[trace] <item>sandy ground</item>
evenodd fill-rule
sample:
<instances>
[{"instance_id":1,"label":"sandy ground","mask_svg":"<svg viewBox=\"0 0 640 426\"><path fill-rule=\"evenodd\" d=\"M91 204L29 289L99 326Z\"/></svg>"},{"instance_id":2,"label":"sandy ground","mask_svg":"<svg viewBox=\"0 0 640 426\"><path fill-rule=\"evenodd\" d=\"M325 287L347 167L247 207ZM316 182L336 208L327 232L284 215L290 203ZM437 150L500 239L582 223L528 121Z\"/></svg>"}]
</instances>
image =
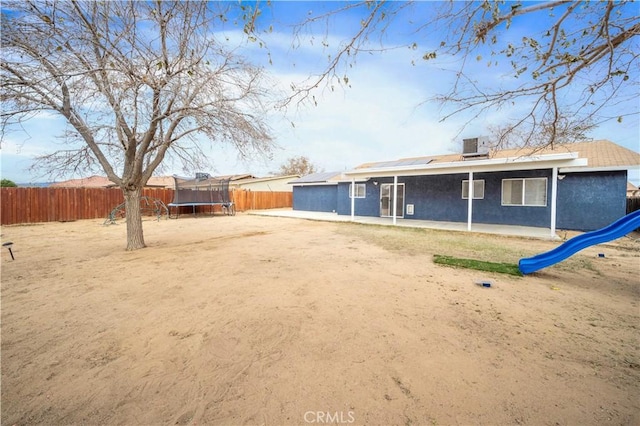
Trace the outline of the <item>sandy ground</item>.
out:
<instances>
[{"instance_id":1,"label":"sandy ground","mask_svg":"<svg viewBox=\"0 0 640 426\"><path fill-rule=\"evenodd\" d=\"M102 220L2 227L2 242L13 241L14 262L2 248L2 341L1 424L120 424L125 425L188 424L377 424L394 425L505 424L640 424L640 281L640 243L631 237L584 251L567 264L524 278L437 266L431 260L436 251L473 252L464 242L481 241L489 247L502 247L501 257L546 251L558 243L525 239L403 230L357 225L240 215L145 221L146 250L125 252L125 225L102 226ZM478 278L494 280L492 289L473 284ZM412 252L410 243L426 248Z\"/></svg>"}]
</instances>

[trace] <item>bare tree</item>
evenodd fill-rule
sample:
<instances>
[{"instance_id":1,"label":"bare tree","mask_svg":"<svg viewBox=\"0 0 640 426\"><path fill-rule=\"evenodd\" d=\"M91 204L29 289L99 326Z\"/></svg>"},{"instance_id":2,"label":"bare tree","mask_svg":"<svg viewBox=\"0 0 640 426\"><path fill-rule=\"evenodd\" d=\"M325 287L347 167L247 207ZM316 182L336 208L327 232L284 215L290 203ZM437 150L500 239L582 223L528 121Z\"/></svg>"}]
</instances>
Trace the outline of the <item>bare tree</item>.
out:
<instances>
[{"instance_id":1,"label":"bare tree","mask_svg":"<svg viewBox=\"0 0 640 426\"><path fill-rule=\"evenodd\" d=\"M98 166L123 190L127 213L127 250L145 247L139 203L143 187L154 171L170 156L192 170L203 164L205 156L200 139L206 139L208 143L231 143L243 155L268 152L272 143L265 117L267 94L261 69L254 67L216 40L214 33L216 23L225 18L224 11L211 9L222 5L208 2L130 1L83 2L79 1L3 1L2 17L1 98L3 103L2 118L3 129L24 121L44 111L56 113L67 121L69 130L64 137L69 146L39 158L39 163L51 173L61 173Z\"/></svg>"},{"instance_id":2,"label":"bare tree","mask_svg":"<svg viewBox=\"0 0 640 426\"><path fill-rule=\"evenodd\" d=\"M518 132L521 144L538 146L577 140L603 120L624 119L621 115L609 116L606 108L637 96L638 74L634 68L639 53L636 35L640 35L640 21L633 5L620 2L551 1L537 4L514 2L449 3L439 17L442 27L455 29L440 43L446 55L461 55L464 59L457 72L454 84L448 92L438 96L438 100L452 106L452 111L445 115L444 119L463 111L475 110L474 117L488 110L511 108L517 103L527 103L527 111L507 125L499 135L501 140ZM483 85L464 70L468 60L486 63L489 68L506 61L511 71L511 79L501 87L494 88ZM528 34L517 40L509 40L507 35L524 17L550 23L540 33ZM474 55L480 45L488 46L488 58ZM626 114L639 114L637 109Z\"/></svg>"},{"instance_id":3,"label":"bare tree","mask_svg":"<svg viewBox=\"0 0 640 426\"><path fill-rule=\"evenodd\" d=\"M272 174L285 175L296 175L303 176L319 172L317 166L310 161L307 157L303 156L294 157L288 158L284 164L280 165L279 170Z\"/></svg>"},{"instance_id":4,"label":"bare tree","mask_svg":"<svg viewBox=\"0 0 640 426\"><path fill-rule=\"evenodd\" d=\"M627 116L638 115L638 67L640 20L635 3L626 1L589 2L585 1L554 1L531 3L520 1L485 1L410 2L366 1L349 3L307 17L295 30L295 43L304 38L306 28L317 28L324 21L329 29L330 18L345 13L359 17L360 23L349 36L335 45L330 45L326 36L324 44L328 52L329 60L325 69L302 84L294 85L291 100L309 99L314 88L349 84L349 71L361 54L408 47L418 53L414 62L418 67L422 61L430 64L429 77L449 82L440 93L425 101L438 101L443 107L441 121L462 114L468 114L467 125L489 111L510 110L512 116L508 123L495 123L507 132L500 135L500 139L511 138L518 132L521 145L546 145L584 135L595 126L610 120L622 121ZM475 75L480 65L502 78L488 82ZM400 42L394 36L400 29L414 38L408 42ZM625 113L613 110L621 105L625 105ZM525 29L525 35L521 37L519 29Z\"/></svg>"},{"instance_id":5,"label":"bare tree","mask_svg":"<svg viewBox=\"0 0 640 426\"><path fill-rule=\"evenodd\" d=\"M542 124L537 126L536 132L532 132L530 127L520 125L516 126L510 123L490 124L486 125L487 133L490 139L490 146L492 150L496 150L522 147L533 148L533 151L527 149L527 152L535 152L544 148L554 143L565 144L588 140L589 138L588 133L594 126L592 121L586 119L581 122L577 122L560 114L553 124Z\"/></svg>"}]
</instances>

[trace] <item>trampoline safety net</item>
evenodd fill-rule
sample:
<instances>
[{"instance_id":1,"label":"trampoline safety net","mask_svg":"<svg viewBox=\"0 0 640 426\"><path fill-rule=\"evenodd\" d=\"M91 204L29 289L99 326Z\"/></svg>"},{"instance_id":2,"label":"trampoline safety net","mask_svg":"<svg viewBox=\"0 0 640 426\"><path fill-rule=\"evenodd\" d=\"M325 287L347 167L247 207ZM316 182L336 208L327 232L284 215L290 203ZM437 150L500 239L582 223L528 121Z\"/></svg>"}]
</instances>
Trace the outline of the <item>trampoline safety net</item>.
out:
<instances>
[{"instance_id":1,"label":"trampoline safety net","mask_svg":"<svg viewBox=\"0 0 640 426\"><path fill-rule=\"evenodd\" d=\"M174 176L175 186L174 199L171 205L214 205L218 204L223 205L230 203L229 196L229 179L218 179L212 178L205 174L198 174L195 179L190 179Z\"/></svg>"}]
</instances>

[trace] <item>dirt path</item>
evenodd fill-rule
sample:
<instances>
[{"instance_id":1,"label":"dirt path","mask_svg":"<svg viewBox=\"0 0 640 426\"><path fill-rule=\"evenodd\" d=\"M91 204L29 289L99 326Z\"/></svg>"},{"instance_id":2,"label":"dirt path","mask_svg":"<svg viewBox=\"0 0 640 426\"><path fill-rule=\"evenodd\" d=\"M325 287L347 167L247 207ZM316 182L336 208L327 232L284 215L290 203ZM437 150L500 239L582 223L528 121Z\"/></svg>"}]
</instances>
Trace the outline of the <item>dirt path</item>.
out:
<instances>
[{"instance_id":1,"label":"dirt path","mask_svg":"<svg viewBox=\"0 0 640 426\"><path fill-rule=\"evenodd\" d=\"M2 228L2 241L14 241L15 262L2 250L2 424L320 424L640 424L639 278L640 249L633 239L584 251L570 262L526 279L437 266L430 261L435 252L479 253L472 236L244 215L145 222L146 250L124 252L125 225L102 226L100 220ZM552 248L552 242L481 236L485 249L507 258ZM487 290L472 283L479 278L493 279L495 286Z\"/></svg>"}]
</instances>

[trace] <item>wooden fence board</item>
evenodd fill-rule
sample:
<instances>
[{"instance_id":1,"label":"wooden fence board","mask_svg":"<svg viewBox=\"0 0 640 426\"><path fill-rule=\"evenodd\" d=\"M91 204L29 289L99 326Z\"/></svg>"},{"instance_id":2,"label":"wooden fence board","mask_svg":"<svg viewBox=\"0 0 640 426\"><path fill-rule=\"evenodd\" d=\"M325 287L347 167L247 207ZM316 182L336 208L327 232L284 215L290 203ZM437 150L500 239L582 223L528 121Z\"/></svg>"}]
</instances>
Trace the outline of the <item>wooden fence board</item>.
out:
<instances>
[{"instance_id":1,"label":"wooden fence board","mask_svg":"<svg viewBox=\"0 0 640 426\"><path fill-rule=\"evenodd\" d=\"M234 190L232 193L232 199L238 211L262 209L283 208L292 207L292 192L268 192L239 190Z\"/></svg>"},{"instance_id":2,"label":"wooden fence board","mask_svg":"<svg viewBox=\"0 0 640 426\"><path fill-rule=\"evenodd\" d=\"M32 223L58 221L69 221L87 219L106 218L113 209L124 201L122 191L118 188L53 188L19 187L17 188L0 188L0 224L5 225L23 223ZM292 192L261 192L235 189L231 191L230 196L236 207L236 211L245 211L255 209L263 209L292 207ZM145 188L142 195L159 199L167 204L173 201L173 189L161 188ZM208 207L201 212L209 212Z\"/></svg>"}]
</instances>

